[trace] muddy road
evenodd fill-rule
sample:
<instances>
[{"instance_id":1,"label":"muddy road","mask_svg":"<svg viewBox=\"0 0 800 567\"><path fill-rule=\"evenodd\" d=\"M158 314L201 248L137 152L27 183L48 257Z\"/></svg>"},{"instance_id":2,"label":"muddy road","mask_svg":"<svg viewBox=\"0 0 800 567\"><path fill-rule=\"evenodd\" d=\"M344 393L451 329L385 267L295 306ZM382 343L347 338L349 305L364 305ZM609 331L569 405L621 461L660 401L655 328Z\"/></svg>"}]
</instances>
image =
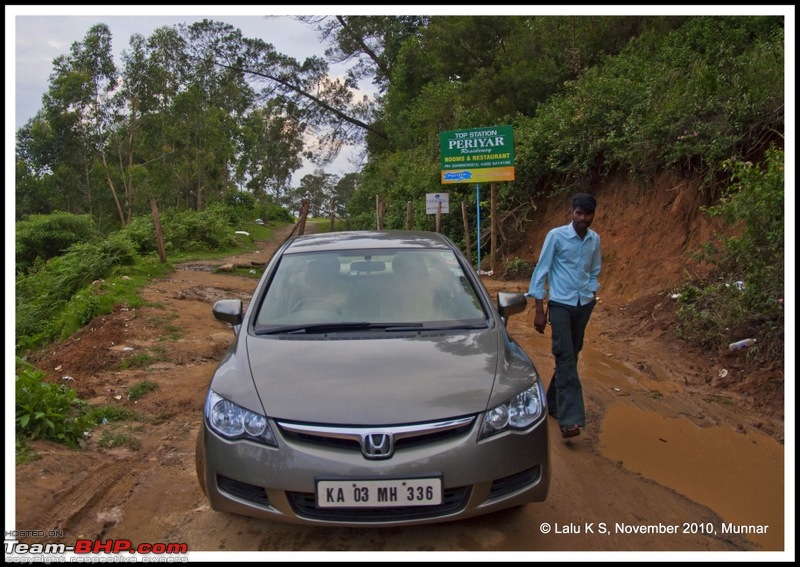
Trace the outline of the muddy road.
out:
<instances>
[{"instance_id":1,"label":"muddy road","mask_svg":"<svg viewBox=\"0 0 800 567\"><path fill-rule=\"evenodd\" d=\"M225 263L256 268L264 265L288 230L272 243L261 243L257 252L224 260L180 266L167 278L155 282L143 292L150 305L101 317L75 337L49 350L36 364L54 381L69 375L80 397L94 404L114 404L136 411L137 419L101 425L91 433L83 450L74 451L46 441L32 444L42 458L16 467L15 529L54 531L53 537L18 539L32 543L46 541L73 544L76 539L127 539L134 543L186 543L192 557L202 558L206 552L426 552L577 552L581 551L714 552L782 552L786 549L783 414L753 409L733 395L714 388L727 369L666 338L630 306L601 300L589 325L580 363L587 409L587 428L580 437L563 441L556 427L551 427L552 482L548 501L467 521L405 528L361 529L294 526L211 511L195 478L194 449L205 391L214 368L233 337L231 328L213 319L210 306L220 298L240 298L247 303L257 280L212 270ZM510 318L509 332L531 356L543 377L553 372L549 332L542 336L532 329L532 304L525 313ZM490 291L526 289L527 282L484 279ZM127 397L131 387L142 382L156 383L155 388L133 402ZM141 365L130 364L138 354ZM651 303L648 314L658 313Z\"/></svg>"}]
</instances>

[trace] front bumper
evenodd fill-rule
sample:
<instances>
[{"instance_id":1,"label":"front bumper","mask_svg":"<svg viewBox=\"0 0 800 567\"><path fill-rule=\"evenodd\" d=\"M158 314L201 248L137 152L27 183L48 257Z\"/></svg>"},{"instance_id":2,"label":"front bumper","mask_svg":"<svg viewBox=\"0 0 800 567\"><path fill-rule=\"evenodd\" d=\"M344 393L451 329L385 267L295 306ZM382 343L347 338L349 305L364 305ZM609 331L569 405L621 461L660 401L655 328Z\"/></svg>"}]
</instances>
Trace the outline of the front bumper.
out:
<instances>
[{"instance_id":1,"label":"front bumper","mask_svg":"<svg viewBox=\"0 0 800 567\"><path fill-rule=\"evenodd\" d=\"M445 435L397 447L391 458L376 461L365 458L359 448L336 443L326 444L307 436L295 435L274 422L269 422L278 440L278 448L264 446L250 441L227 441L204 426L205 487L213 510L306 525L363 526L367 525L396 526L457 520L547 499L550 475L547 421L544 416L531 428L522 432L506 432L477 442L479 419L474 420L469 426ZM433 476L442 478L443 499L440 504L428 506L393 506L369 508L321 508L317 506L315 493L316 481L320 479L352 479L356 480L417 478Z\"/></svg>"}]
</instances>

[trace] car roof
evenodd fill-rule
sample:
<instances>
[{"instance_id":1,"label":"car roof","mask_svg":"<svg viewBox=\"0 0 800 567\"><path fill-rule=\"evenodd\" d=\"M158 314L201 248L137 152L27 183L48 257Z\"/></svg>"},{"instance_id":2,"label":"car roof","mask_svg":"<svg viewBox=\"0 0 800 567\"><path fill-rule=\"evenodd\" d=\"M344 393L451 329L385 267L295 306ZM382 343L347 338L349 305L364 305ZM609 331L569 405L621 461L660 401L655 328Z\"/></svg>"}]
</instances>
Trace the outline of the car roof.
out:
<instances>
[{"instance_id":1,"label":"car roof","mask_svg":"<svg viewBox=\"0 0 800 567\"><path fill-rule=\"evenodd\" d=\"M339 250L380 249L412 249L431 248L452 250L454 246L450 240L440 233L427 231L385 230L383 231L350 231L323 233L317 233L293 238L287 245L283 253L287 254Z\"/></svg>"}]
</instances>

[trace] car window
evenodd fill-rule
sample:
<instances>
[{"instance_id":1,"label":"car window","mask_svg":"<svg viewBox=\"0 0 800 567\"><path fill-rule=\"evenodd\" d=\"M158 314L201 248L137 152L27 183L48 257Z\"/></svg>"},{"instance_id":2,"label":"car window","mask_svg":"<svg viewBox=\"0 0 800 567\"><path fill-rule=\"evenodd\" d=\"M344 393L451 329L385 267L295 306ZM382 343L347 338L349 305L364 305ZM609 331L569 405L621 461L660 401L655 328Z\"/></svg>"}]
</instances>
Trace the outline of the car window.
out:
<instances>
[{"instance_id":1,"label":"car window","mask_svg":"<svg viewBox=\"0 0 800 567\"><path fill-rule=\"evenodd\" d=\"M256 314L255 323L259 328L313 324L366 322L379 324L402 323L422 323L425 328L446 327L484 323L487 317L478 295L451 250L412 249L407 250L343 251L319 253L287 254L282 257Z\"/></svg>"}]
</instances>

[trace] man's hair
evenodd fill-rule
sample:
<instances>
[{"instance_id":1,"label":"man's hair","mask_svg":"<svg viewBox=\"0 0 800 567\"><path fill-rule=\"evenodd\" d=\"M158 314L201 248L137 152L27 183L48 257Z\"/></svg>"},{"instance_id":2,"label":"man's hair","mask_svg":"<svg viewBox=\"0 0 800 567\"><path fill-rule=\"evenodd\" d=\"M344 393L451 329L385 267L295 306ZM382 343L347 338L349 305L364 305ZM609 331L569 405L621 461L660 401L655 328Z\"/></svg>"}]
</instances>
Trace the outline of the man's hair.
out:
<instances>
[{"instance_id":1,"label":"man's hair","mask_svg":"<svg viewBox=\"0 0 800 567\"><path fill-rule=\"evenodd\" d=\"M580 208L587 212L593 212L596 207L596 201L595 197L590 194L586 193L577 193L572 198L572 210L575 210L576 208Z\"/></svg>"}]
</instances>

